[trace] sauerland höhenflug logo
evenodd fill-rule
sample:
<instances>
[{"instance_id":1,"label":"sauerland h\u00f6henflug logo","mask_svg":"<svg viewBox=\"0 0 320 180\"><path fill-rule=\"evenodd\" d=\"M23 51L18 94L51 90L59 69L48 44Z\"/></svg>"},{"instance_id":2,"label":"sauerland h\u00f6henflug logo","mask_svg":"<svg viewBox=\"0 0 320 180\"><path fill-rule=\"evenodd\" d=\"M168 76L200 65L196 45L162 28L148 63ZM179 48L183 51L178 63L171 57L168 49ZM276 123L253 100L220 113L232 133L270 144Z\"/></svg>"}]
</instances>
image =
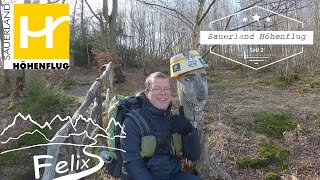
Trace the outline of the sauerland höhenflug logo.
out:
<instances>
[{"instance_id":1,"label":"sauerland h\u00f6henflug logo","mask_svg":"<svg viewBox=\"0 0 320 180\"><path fill-rule=\"evenodd\" d=\"M303 53L303 45L313 45L313 31L303 31L303 23L300 21L281 14L258 6L254 6L249 8L214 21L210 22L210 31L200 31L200 44L205 45L215 45L215 48L210 48L210 53L256 70L263 68ZM223 30L227 27L227 30Z\"/></svg>"},{"instance_id":2,"label":"sauerland h\u00f6henflug logo","mask_svg":"<svg viewBox=\"0 0 320 180\"><path fill-rule=\"evenodd\" d=\"M60 174L59 179L64 180L75 179L79 179L87 176L94 173L102 168L104 164L104 160L99 156L91 153L87 151L87 148L94 148L105 147L102 145L97 145L97 139L99 137L112 139L117 138L126 138L126 134L123 130L122 126L117 122L113 119L110 120L108 125L106 129L104 129L97 124L90 118L87 119L80 115L73 123L72 118L69 116L63 119L58 114L49 122L47 122L42 125L33 120L30 115L24 116L19 112L15 117L12 123L2 130L0 130L0 140L1 144L5 144L9 143L13 141L14 142L22 137L27 138L31 138L36 134L42 136L45 143L39 144L35 144L21 147L0 152L0 156L6 153L16 151L37 147L43 146L56 145L54 144L73 146L80 147L80 146L84 147L82 152L86 156L82 157L79 157L73 154L72 154L70 158L53 164L50 161L54 157L50 155L33 155L34 167L35 179L41 179L40 169L49 166L55 166L56 174ZM63 122L68 122L69 120L72 127L73 132L65 136L59 135L49 138L43 133L44 130L48 131L52 130L56 123ZM31 124L37 128L31 132L25 132L15 137L9 137L8 135L12 134L12 131L16 133L16 130L19 126L19 121L24 121ZM87 145L72 143L55 143L59 141L59 138L69 138L73 136L78 137L86 137L90 139ZM95 127L99 129L101 133L99 133L92 138L88 133L82 126L88 123L91 123L95 129ZM113 126L118 126L121 130L121 134L112 136L106 131ZM93 162L93 159L95 159L99 162L92 167L91 168L89 162ZM124 150L116 148L110 147L106 147L109 148L125 152ZM43 161L48 159L50 163L39 163ZM79 172L77 173L67 173L69 172Z\"/></svg>"},{"instance_id":3,"label":"sauerland h\u00f6henflug logo","mask_svg":"<svg viewBox=\"0 0 320 180\"><path fill-rule=\"evenodd\" d=\"M69 69L69 4L20 4L7 2L2 5L4 33L4 68L7 69Z\"/></svg>"}]
</instances>

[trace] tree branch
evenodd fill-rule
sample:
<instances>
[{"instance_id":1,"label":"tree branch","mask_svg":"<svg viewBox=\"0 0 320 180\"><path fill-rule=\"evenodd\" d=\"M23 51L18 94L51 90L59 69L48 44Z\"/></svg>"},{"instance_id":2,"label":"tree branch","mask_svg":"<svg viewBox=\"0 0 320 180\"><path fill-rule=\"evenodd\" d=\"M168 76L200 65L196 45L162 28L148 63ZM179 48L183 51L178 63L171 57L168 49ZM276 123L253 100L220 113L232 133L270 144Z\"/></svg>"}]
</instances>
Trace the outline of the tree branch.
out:
<instances>
[{"instance_id":1,"label":"tree branch","mask_svg":"<svg viewBox=\"0 0 320 180\"><path fill-rule=\"evenodd\" d=\"M164 14L172 16L176 18L177 18L192 30L193 28L194 27L190 26L191 25L187 23L189 22L187 22L183 19L178 16L176 16L165 11L161 12L159 12L160 14L164 13ZM156 7L158 8L154 7L152 7L158 10L160 8Z\"/></svg>"},{"instance_id":2,"label":"tree branch","mask_svg":"<svg viewBox=\"0 0 320 180\"><path fill-rule=\"evenodd\" d=\"M250 5L235 12L234 14L245 10L252 7L261 2L263 1L261 0L259 1L254 3ZM224 30L226 31L228 27L231 20L232 16L230 17L229 18ZM243 27L245 27L253 23L252 21L252 23L242 26ZM238 29L240 29L239 27Z\"/></svg>"},{"instance_id":3,"label":"tree branch","mask_svg":"<svg viewBox=\"0 0 320 180\"><path fill-rule=\"evenodd\" d=\"M99 22L103 24L103 19L102 21L101 17L99 17L96 13L95 14L93 10L87 1L88 0L85 0L85 2L88 7L90 11L96 18Z\"/></svg>"},{"instance_id":4,"label":"tree branch","mask_svg":"<svg viewBox=\"0 0 320 180\"><path fill-rule=\"evenodd\" d=\"M152 3L147 2L140 0L136 0L139 2L147 5L160 7L161 8L166 9L172 11L181 16L189 23L190 23L191 26L193 26L193 23L181 13L179 12L175 9L168 7L167 7L160 5Z\"/></svg>"},{"instance_id":5,"label":"tree branch","mask_svg":"<svg viewBox=\"0 0 320 180\"><path fill-rule=\"evenodd\" d=\"M211 8L216 1L217 0L213 0L205 12L202 16L199 21L201 24L202 21L208 13Z\"/></svg>"}]
</instances>

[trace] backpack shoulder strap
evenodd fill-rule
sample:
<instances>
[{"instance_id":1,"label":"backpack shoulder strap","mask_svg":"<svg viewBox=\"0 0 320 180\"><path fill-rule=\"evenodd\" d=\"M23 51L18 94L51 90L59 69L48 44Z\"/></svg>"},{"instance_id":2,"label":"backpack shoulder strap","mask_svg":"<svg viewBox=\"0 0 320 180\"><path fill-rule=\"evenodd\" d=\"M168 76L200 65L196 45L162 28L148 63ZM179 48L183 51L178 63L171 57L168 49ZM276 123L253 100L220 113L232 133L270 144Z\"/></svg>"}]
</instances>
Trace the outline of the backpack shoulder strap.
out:
<instances>
[{"instance_id":1,"label":"backpack shoulder strap","mask_svg":"<svg viewBox=\"0 0 320 180\"><path fill-rule=\"evenodd\" d=\"M139 128L140 132L140 134L144 134L144 131L139 120L136 116L131 113L126 113L126 115L130 117L135 123Z\"/></svg>"},{"instance_id":2,"label":"backpack shoulder strap","mask_svg":"<svg viewBox=\"0 0 320 180\"><path fill-rule=\"evenodd\" d=\"M150 132L150 128L149 126L145 120L137 111L138 110L133 110L128 113L125 114L127 115L131 118L132 118L136 125L139 127L140 133L143 136L149 134L150 134L151 130Z\"/></svg>"},{"instance_id":3,"label":"backpack shoulder strap","mask_svg":"<svg viewBox=\"0 0 320 180\"><path fill-rule=\"evenodd\" d=\"M151 131L149 126L147 122L145 120L140 114L137 110L135 110L131 111L136 115L134 116L137 116L140 121L140 123L141 121L146 131L146 134L150 134Z\"/></svg>"}]
</instances>

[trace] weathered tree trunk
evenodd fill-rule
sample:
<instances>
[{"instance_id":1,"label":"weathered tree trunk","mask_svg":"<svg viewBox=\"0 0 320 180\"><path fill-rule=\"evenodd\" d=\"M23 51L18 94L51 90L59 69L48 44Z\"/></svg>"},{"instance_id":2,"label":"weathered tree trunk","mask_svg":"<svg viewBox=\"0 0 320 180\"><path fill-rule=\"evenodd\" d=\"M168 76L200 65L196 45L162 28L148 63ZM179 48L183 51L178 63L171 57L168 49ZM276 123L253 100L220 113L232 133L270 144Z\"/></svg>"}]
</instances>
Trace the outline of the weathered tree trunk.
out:
<instances>
[{"instance_id":1,"label":"weathered tree trunk","mask_svg":"<svg viewBox=\"0 0 320 180\"><path fill-rule=\"evenodd\" d=\"M21 95L24 89L25 85L31 81L35 75L35 71L30 70L26 70L22 69L20 70L16 70L15 72L16 76L14 85L13 89L12 94L13 99L15 99ZM39 4L40 1L38 0L30 1L32 0L24 0L24 4L31 4L31 3L35 4Z\"/></svg>"},{"instance_id":2,"label":"weathered tree trunk","mask_svg":"<svg viewBox=\"0 0 320 180\"><path fill-rule=\"evenodd\" d=\"M192 49L195 50L198 48L198 45L200 33L200 29L201 21L200 21L204 6L206 0L199 0L199 5L195 21L193 29L192 38Z\"/></svg>"},{"instance_id":3,"label":"weathered tree trunk","mask_svg":"<svg viewBox=\"0 0 320 180\"><path fill-rule=\"evenodd\" d=\"M76 30L75 24L76 18L76 14L77 2L79 1L75 1L75 3L73 9L72 21L70 22L72 22L70 28L70 39L71 39L75 38ZM73 48L71 48L70 51L70 64L73 65L74 65L75 50L74 52ZM70 41L71 45L70 47L73 47L74 45L74 41Z\"/></svg>"},{"instance_id":4,"label":"weathered tree trunk","mask_svg":"<svg viewBox=\"0 0 320 180\"><path fill-rule=\"evenodd\" d=\"M202 179L231 179L230 175L220 168L216 162L215 157L211 157L210 152L208 148L208 137L211 133L207 127L201 127L203 119L204 113L204 103L208 96L208 87L207 80L203 77L206 73L205 68L200 68L181 74L177 78L177 83L178 93L180 104L183 107L186 118L192 123L194 127L198 128L200 134L201 144L201 154L200 159L196 163L196 169ZM188 75L194 78L191 82L185 81L185 79Z\"/></svg>"},{"instance_id":5,"label":"weathered tree trunk","mask_svg":"<svg viewBox=\"0 0 320 180\"><path fill-rule=\"evenodd\" d=\"M203 114L199 115L195 115L194 105L199 106L200 102L206 100L208 95L208 89L207 82L201 82L201 75L198 75L195 79L196 83L197 81L196 86L191 87L191 88L184 84L184 80L178 80L178 91L180 103L183 107L190 107L190 102L193 108L189 110L189 115L186 117L191 121L198 121L202 120ZM211 157L208 148L207 150L208 138L208 131L207 127L202 129L199 129L201 141L202 151L200 158L201 159L197 161L196 166L197 171L203 179L231 179L230 175L223 170L218 165L215 161L214 157ZM197 50L198 49L200 34L200 27L201 23L215 2L215 0L212 0L205 12L203 14L203 11L206 0L198 0L199 4L197 13L193 28L192 37L192 50ZM194 73L199 73L197 69L196 71L190 71ZM192 97L192 96L197 98L191 98L191 102L188 98ZM194 122L194 126L196 127L198 123ZM190 112L193 111L193 114Z\"/></svg>"},{"instance_id":6,"label":"weathered tree trunk","mask_svg":"<svg viewBox=\"0 0 320 180\"><path fill-rule=\"evenodd\" d=\"M4 45L4 40L3 25L2 14L2 10L0 13L0 30L1 46L1 58L2 56L1 63L2 66L1 67L3 71L4 77L5 96L8 96L10 93L11 84L10 83L10 74L9 70L5 69L4 68L4 47L3 49ZM2 5L2 0L0 0L0 5Z\"/></svg>"},{"instance_id":7,"label":"weathered tree trunk","mask_svg":"<svg viewBox=\"0 0 320 180\"><path fill-rule=\"evenodd\" d=\"M203 180L204 179L220 179L227 180L232 179L229 174L225 172L222 168L220 168L215 160L215 157L212 156L210 150L208 149L209 145L209 138L208 136L215 132L211 132L207 127L202 127L201 129L199 128L200 135L201 151L200 159L196 162L196 168Z\"/></svg>"},{"instance_id":8,"label":"weathered tree trunk","mask_svg":"<svg viewBox=\"0 0 320 180\"><path fill-rule=\"evenodd\" d=\"M11 89L12 87L10 79L10 71L7 69L2 70L4 71L4 82L5 92L5 96L9 96L10 94Z\"/></svg>"},{"instance_id":9,"label":"weathered tree trunk","mask_svg":"<svg viewBox=\"0 0 320 180\"><path fill-rule=\"evenodd\" d=\"M110 46L110 51L114 57L118 57L117 53L116 44L117 46L116 37L116 20L118 12L118 2L117 0L113 0L112 11L112 12L109 17L109 26Z\"/></svg>"},{"instance_id":10,"label":"weathered tree trunk","mask_svg":"<svg viewBox=\"0 0 320 180\"><path fill-rule=\"evenodd\" d=\"M108 42L114 65L115 66L114 71L114 78L116 83L121 83L125 81L125 78L123 74L121 69L120 58L117 53L117 49L116 32L116 20L118 13L118 1L116 0L112 0L112 11L110 15L109 16L108 11L107 0L104 0L103 3L103 10L104 16L109 25L109 33L105 35L107 35L109 36L109 40ZM107 38L104 40L107 41ZM105 26L105 30L107 29ZM107 27L107 22L106 25Z\"/></svg>"},{"instance_id":11,"label":"weathered tree trunk","mask_svg":"<svg viewBox=\"0 0 320 180\"><path fill-rule=\"evenodd\" d=\"M90 59L88 47L87 29L86 22L84 18L84 0L81 0L81 13L80 18L81 34L81 41L82 47L86 47L86 51L82 51L82 57L86 57L84 56L87 55L87 65L90 65Z\"/></svg>"}]
</instances>

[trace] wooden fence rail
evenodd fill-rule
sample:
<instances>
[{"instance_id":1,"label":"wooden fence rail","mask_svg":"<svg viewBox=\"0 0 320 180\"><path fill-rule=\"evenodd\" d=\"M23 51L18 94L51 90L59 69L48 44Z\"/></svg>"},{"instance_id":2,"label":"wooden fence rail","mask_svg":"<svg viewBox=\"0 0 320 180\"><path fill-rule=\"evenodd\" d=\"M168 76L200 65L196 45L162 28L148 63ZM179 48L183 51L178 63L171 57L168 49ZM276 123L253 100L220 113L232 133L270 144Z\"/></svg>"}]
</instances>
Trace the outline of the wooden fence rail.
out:
<instances>
[{"instance_id":1,"label":"wooden fence rail","mask_svg":"<svg viewBox=\"0 0 320 180\"><path fill-rule=\"evenodd\" d=\"M102 112L107 108L112 97L112 88L113 83L112 74L112 64L111 62L105 65L104 64L105 69L102 73L100 77L96 79L87 93L85 98L81 105L72 116L71 121L66 122L60 130L56 133L54 137L61 136L67 136L73 130L71 122L74 124L76 120L79 116L84 114L88 109L91 104L94 103L94 106L90 115L93 121L101 127L103 127L102 118ZM55 176L55 166L57 162L60 150L60 146L68 139L60 137L58 138L53 138L54 140L50 143L58 143L60 144L49 145L47 150L47 154L54 157L51 159L46 159L46 164L51 164L53 165L45 167L44 173L42 179L43 180L52 180ZM107 90L106 96L104 102L102 102L102 96L101 94L104 82L105 82ZM94 137L97 132L97 129L92 129L90 137ZM92 127L92 123L88 123L86 129L88 133ZM81 144L84 145L87 143L87 138L85 137L81 140ZM78 154L80 153L79 147L76 152Z\"/></svg>"}]
</instances>

